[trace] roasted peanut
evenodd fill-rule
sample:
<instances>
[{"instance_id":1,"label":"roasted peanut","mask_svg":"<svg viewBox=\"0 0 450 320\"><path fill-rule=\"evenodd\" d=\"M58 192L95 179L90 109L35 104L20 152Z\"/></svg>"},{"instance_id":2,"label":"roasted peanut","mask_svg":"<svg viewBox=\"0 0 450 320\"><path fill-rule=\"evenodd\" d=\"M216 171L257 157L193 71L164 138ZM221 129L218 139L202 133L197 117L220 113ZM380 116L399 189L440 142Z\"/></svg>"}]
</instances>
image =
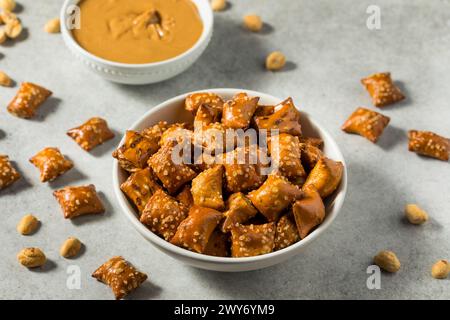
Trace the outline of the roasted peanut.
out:
<instances>
[{"instance_id":1,"label":"roasted peanut","mask_svg":"<svg viewBox=\"0 0 450 320\"><path fill-rule=\"evenodd\" d=\"M448 275L450 272L450 265L447 260L439 260L432 266L431 273L432 277L438 279L446 279Z\"/></svg>"},{"instance_id":2,"label":"roasted peanut","mask_svg":"<svg viewBox=\"0 0 450 320\"><path fill-rule=\"evenodd\" d=\"M273 52L267 56L265 65L268 70L274 71L282 69L285 65L286 63L286 59L283 53L279 52L280 51L276 51L274 52Z\"/></svg>"},{"instance_id":3,"label":"roasted peanut","mask_svg":"<svg viewBox=\"0 0 450 320\"><path fill-rule=\"evenodd\" d=\"M73 237L69 237L63 244L60 249L60 255L66 258L71 258L76 256L79 252L81 248L82 244L77 238Z\"/></svg>"},{"instance_id":4,"label":"roasted peanut","mask_svg":"<svg viewBox=\"0 0 450 320\"><path fill-rule=\"evenodd\" d=\"M0 0L0 8L6 11L10 12L14 10L16 6L16 2L13 0Z\"/></svg>"},{"instance_id":5,"label":"roasted peanut","mask_svg":"<svg viewBox=\"0 0 450 320\"><path fill-rule=\"evenodd\" d=\"M13 20L8 22L7 22L5 26L5 31L8 38L14 39L18 37L21 34L22 30L22 26L19 20Z\"/></svg>"},{"instance_id":6,"label":"roasted peanut","mask_svg":"<svg viewBox=\"0 0 450 320\"><path fill-rule=\"evenodd\" d=\"M42 250L38 248L26 248L21 250L17 256L19 262L24 266L28 268L31 268L40 267L44 265L46 261L46 257Z\"/></svg>"},{"instance_id":7,"label":"roasted peanut","mask_svg":"<svg viewBox=\"0 0 450 320\"><path fill-rule=\"evenodd\" d=\"M60 31L60 20L59 18L55 18L50 20L45 24L44 30L48 33L59 33Z\"/></svg>"},{"instance_id":8,"label":"roasted peanut","mask_svg":"<svg viewBox=\"0 0 450 320\"><path fill-rule=\"evenodd\" d=\"M1 71L0 72L0 85L3 86L7 87L11 86L12 82L11 78L5 73ZM1 34L0 37L1 39Z\"/></svg>"},{"instance_id":9,"label":"roasted peanut","mask_svg":"<svg viewBox=\"0 0 450 320\"><path fill-rule=\"evenodd\" d=\"M380 251L374 258L374 263L382 269L388 272L392 273L396 272L400 269L401 265L401 264L395 253L391 251Z\"/></svg>"},{"instance_id":10,"label":"roasted peanut","mask_svg":"<svg viewBox=\"0 0 450 320\"><path fill-rule=\"evenodd\" d=\"M21 219L17 226L17 230L20 234L24 235L28 235L34 232L38 227L39 226L39 222L37 218L31 214L28 214Z\"/></svg>"},{"instance_id":11,"label":"roasted peanut","mask_svg":"<svg viewBox=\"0 0 450 320\"><path fill-rule=\"evenodd\" d=\"M428 214L417 205L415 204L409 204L405 206L405 215L409 222L417 225L425 223L428 219Z\"/></svg>"},{"instance_id":12,"label":"roasted peanut","mask_svg":"<svg viewBox=\"0 0 450 320\"><path fill-rule=\"evenodd\" d=\"M211 6L214 12L215 11L221 11L225 9L227 5L227 1L225 0L212 0L211 2Z\"/></svg>"},{"instance_id":13,"label":"roasted peanut","mask_svg":"<svg viewBox=\"0 0 450 320\"><path fill-rule=\"evenodd\" d=\"M244 15L243 21L244 27L253 32L258 32L262 30L263 24L262 19L257 15L246 15L245 17Z\"/></svg>"}]
</instances>

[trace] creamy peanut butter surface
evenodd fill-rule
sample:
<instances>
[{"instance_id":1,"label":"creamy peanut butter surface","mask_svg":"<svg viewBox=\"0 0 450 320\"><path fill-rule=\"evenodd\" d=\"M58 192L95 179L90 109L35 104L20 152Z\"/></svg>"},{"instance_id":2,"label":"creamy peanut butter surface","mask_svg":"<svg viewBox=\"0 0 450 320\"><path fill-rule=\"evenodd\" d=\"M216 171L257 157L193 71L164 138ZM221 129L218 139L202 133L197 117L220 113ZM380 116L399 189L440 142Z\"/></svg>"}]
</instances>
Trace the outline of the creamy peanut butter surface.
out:
<instances>
[{"instance_id":1,"label":"creamy peanut butter surface","mask_svg":"<svg viewBox=\"0 0 450 320\"><path fill-rule=\"evenodd\" d=\"M135 64L141 64L161 61L169 59L181 54L191 48L199 39L204 28L196 6L192 1L188 0L82 0L79 4L81 14L80 18L81 24L80 28L72 31L74 38L84 49L101 58L117 62Z\"/></svg>"}]
</instances>

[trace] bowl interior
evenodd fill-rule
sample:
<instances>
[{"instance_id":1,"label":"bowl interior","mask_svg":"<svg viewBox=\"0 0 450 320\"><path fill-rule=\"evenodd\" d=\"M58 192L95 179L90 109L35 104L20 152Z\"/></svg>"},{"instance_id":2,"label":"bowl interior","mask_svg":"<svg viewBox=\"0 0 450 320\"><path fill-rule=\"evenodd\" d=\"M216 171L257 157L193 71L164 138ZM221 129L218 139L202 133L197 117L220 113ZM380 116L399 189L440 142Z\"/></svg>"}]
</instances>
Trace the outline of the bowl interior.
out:
<instances>
[{"instance_id":1,"label":"bowl interior","mask_svg":"<svg viewBox=\"0 0 450 320\"><path fill-rule=\"evenodd\" d=\"M334 140L322 126L308 116L307 112L300 110L301 114L301 123L303 132L305 136L322 138L324 141L324 154L328 157L334 160L341 161L344 165L344 172L342 181L338 189L329 197L325 200L326 213L326 217L322 224L312 232L304 239L284 249L271 253L254 257L236 258L214 257L196 253L175 246L155 235L142 224L137 217L135 210L124 194L120 190L119 186L126 180L127 174L118 166L118 162L115 159L114 170L114 187L119 201L124 209L127 216L138 230L143 236L164 249L185 256L210 262L229 263L236 263L248 261L264 260L299 248L306 245L313 240L328 227L337 215L344 201L347 183L346 170L345 162L343 156ZM184 98L191 93L186 93L165 102L153 108L134 124L130 129L138 131L155 124L160 121L166 121L169 123L188 121L194 120L192 114L184 109ZM262 93L248 90L236 89L208 89L206 90L198 90L204 92L213 92L219 94L225 99L229 99L238 92L245 92L251 96L259 96L261 104L273 105L285 100ZM122 138L121 144L124 142Z\"/></svg>"},{"instance_id":2,"label":"bowl interior","mask_svg":"<svg viewBox=\"0 0 450 320\"><path fill-rule=\"evenodd\" d=\"M203 23L203 30L200 37L192 47L178 56L162 61L143 64L133 64L123 63L107 60L99 57L82 48L74 38L66 22L70 21L70 16L72 13L71 7L77 4L83 0L65 0L61 11L60 18L64 23L61 23L61 31L65 39L69 40L72 46L76 48L86 56L95 61L105 64L117 67L136 68L140 68L154 66L161 66L172 62L188 55L197 49L203 42L208 40L208 35L211 33L213 25L213 13L208 0L190 0L196 5Z\"/></svg>"}]
</instances>

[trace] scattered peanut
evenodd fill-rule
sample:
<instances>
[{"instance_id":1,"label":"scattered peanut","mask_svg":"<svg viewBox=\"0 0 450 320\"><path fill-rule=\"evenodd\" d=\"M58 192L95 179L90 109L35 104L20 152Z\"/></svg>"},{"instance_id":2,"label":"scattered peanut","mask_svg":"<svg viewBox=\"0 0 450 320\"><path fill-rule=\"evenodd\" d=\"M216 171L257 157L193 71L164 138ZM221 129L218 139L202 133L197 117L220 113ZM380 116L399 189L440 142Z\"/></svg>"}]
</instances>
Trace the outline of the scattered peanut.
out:
<instances>
[{"instance_id":1,"label":"scattered peanut","mask_svg":"<svg viewBox=\"0 0 450 320\"><path fill-rule=\"evenodd\" d=\"M22 218L17 226L17 230L20 234L24 235L28 235L32 233L38 228L39 222L37 218L31 214L28 214Z\"/></svg>"},{"instance_id":2,"label":"scattered peanut","mask_svg":"<svg viewBox=\"0 0 450 320\"><path fill-rule=\"evenodd\" d=\"M63 244L60 249L60 255L66 258L70 258L76 256L79 252L81 248L82 243L78 239L73 237L69 237Z\"/></svg>"},{"instance_id":3,"label":"scattered peanut","mask_svg":"<svg viewBox=\"0 0 450 320\"><path fill-rule=\"evenodd\" d=\"M278 51L275 51L268 55L266 59L266 68L273 71L282 69L285 65L286 61L284 54Z\"/></svg>"},{"instance_id":4,"label":"scattered peanut","mask_svg":"<svg viewBox=\"0 0 450 320\"><path fill-rule=\"evenodd\" d=\"M431 273L432 277L438 279L446 279L448 275L450 272L450 265L447 260L439 260L432 266Z\"/></svg>"},{"instance_id":5,"label":"scattered peanut","mask_svg":"<svg viewBox=\"0 0 450 320\"><path fill-rule=\"evenodd\" d=\"M401 265L401 264L395 253L391 251L380 251L374 258L374 263L382 269L386 271L391 273L396 272L400 269Z\"/></svg>"},{"instance_id":6,"label":"scattered peanut","mask_svg":"<svg viewBox=\"0 0 450 320\"><path fill-rule=\"evenodd\" d=\"M5 42L7 39L6 33L3 27L2 29L1 27L0 32L0 44Z\"/></svg>"},{"instance_id":7,"label":"scattered peanut","mask_svg":"<svg viewBox=\"0 0 450 320\"><path fill-rule=\"evenodd\" d=\"M7 22L7 23L5 27L5 31L8 38L14 39L18 37L21 34L22 30L22 26L19 20L14 20Z\"/></svg>"},{"instance_id":8,"label":"scattered peanut","mask_svg":"<svg viewBox=\"0 0 450 320\"><path fill-rule=\"evenodd\" d=\"M243 21L244 27L253 32L258 32L262 30L263 24L262 19L257 15L246 15L245 17L244 15Z\"/></svg>"},{"instance_id":9,"label":"scattered peanut","mask_svg":"<svg viewBox=\"0 0 450 320\"><path fill-rule=\"evenodd\" d=\"M38 248L26 248L21 250L17 256L19 262L24 266L28 268L31 268L40 267L44 265L46 261L46 257L42 250Z\"/></svg>"},{"instance_id":10,"label":"scattered peanut","mask_svg":"<svg viewBox=\"0 0 450 320\"><path fill-rule=\"evenodd\" d=\"M409 204L405 206L405 215L409 222L417 225L425 223L428 219L428 214L418 206L415 204Z\"/></svg>"},{"instance_id":11,"label":"scattered peanut","mask_svg":"<svg viewBox=\"0 0 450 320\"><path fill-rule=\"evenodd\" d=\"M16 2L13 0L0 0L0 8L6 11L10 11L8 12L14 11L14 10L16 6Z\"/></svg>"},{"instance_id":12,"label":"scattered peanut","mask_svg":"<svg viewBox=\"0 0 450 320\"><path fill-rule=\"evenodd\" d=\"M60 20L59 18L55 18L50 20L45 24L44 30L48 33L59 33L60 31Z\"/></svg>"},{"instance_id":13,"label":"scattered peanut","mask_svg":"<svg viewBox=\"0 0 450 320\"><path fill-rule=\"evenodd\" d=\"M221 11L225 9L227 5L227 1L225 0L212 0L211 2L211 6L214 12L215 11Z\"/></svg>"}]
</instances>

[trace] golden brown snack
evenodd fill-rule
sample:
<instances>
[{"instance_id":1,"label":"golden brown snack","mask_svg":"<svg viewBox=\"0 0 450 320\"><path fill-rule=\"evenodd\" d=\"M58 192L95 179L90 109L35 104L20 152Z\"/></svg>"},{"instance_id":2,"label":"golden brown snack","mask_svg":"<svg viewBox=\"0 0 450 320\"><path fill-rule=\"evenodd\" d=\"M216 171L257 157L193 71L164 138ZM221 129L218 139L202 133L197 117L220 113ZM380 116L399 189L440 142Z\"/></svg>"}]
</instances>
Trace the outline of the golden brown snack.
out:
<instances>
[{"instance_id":1,"label":"golden brown snack","mask_svg":"<svg viewBox=\"0 0 450 320\"><path fill-rule=\"evenodd\" d=\"M224 203L222 193L222 179L224 170L222 165L217 165L212 168L206 170L202 172L196 177L192 181L192 186L191 191L195 205L202 207L206 207L218 210L224 209Z\"/></svg>"},{"instance_id":2,"label":"golden brown snack","mask_svg":"<svg viewBox=\"0 0 450 320\"><path fill-rule=\"evenodd\" d=\"M274 248L275 228L275 223L270 223L259 225L242 225L234 226L231 231L232 239L232 248L231 246L232 257L247 257L265 254L272 252Z\"/></svg>"},{"instance_id":3,"label":"golden brown snack","mask_svg":"<svg viewBox=\"0 0 450 320\"><path fill-rule=\"evenodd\" d=\"M424 131L411 130L408 132L409 142L409 146L408 144L409 151L415 152L422 155L435 158L444 161L448 161L450 152L450 139L448 139L432 132Z\"/></svg>"},{"instance_id":4,"label":"golden brown snack","mask_svg":"<svg viewBox=\"0 0 450 320\"><path fill-rule=\"evenodd\" d=\"M233 135L231 135L227 138L232 140L228 142L227 139L226 129L223 124L219 122L215 122L206 125L202 127L202 130L197 130L194 134L194 140L196 144L201 146L210 153L213 154L222 153L226 151L227 143L232 144L233 148L235 144L235 140Z\"/></svg>"},{"instance_id":5,"label":"golden brown snack","mask_svg":"<svg viewBox=\"0 0 450 320\"><path fill-rule=\"evenodd\" d=\"M324 145L324 141L320 138L311 137L307 137L301 136L303 137L299 137L300 142L302 143L311 145L321 150L322 150Z\"/></svg>"},{"instance_id":6,"label":"golden brown snack","mask_svg":"<svg viewBox=\"0 0 450 320\"><path fill-rule=\"evenodd\" d=\"M169 126L162 134L161 138L159 142L160 146L163 146L171 141L175 141L178 143L184 143L185 141L189 143L193 141L194 133L191 129L191 125L187 123L176 123Z\"/></svg>"},{"instance_id":7,"label":"golden brown snack","mask_svg":"<svg viewBox=\"0 0 450 320\"><path fill-rule=\"evenodd\" d=\"M343 165L341 162L337 162L323 156L317 163L310 173L304 185L303 186L303 190L310 186L314 186L317 190L323 199L335 191L339 185L341 181L343 173Z\"/></svg>"},{"instance_id":8,"label":"golden brown snack","mask_svg":"<svg viewBox=\"0 0 450 320\"><path fill-rule=\"evenodd\" d=\"M185 184L192 180L197 175L196 172L187 165L182 162L178 164L173 161L172 157L172 153L177 143L176 141L170 141L163 146L149 159L148 164L170 194L174 194L176 192Z\"/></svg>"},{"instance_id":9,"label":"golden brown snack","mask_svg":"<svg viewBox=\"0 0 450 320\"><path fill-rule=\"evenodd\" d=\"M283 216L279 220L276 225L276 230L274 244L274 250L276 251L288 247L293 244L299 241L300 237L292 212L290 212Z\"/></svg>"},{"instance_id":10,"label":"golden brown snack","mask_svg":"<svg viewBox=\"0 0 450 320\"><path fill-rule=\"evenodd\" d=\"M152 196L156 191L161 189L161 187L155 180L153 173L149 167L147 167L131 174L125 182L121 184L120 188L135 205L140 214Z\"/></svg>"},{"instance_id":11,"label":"golden brown snack","mask_svg":"<svg viewBox=\"0 0 450 320\"><path fill-rule=\"evenodd\" d=\"M127 131L124 144L114 151L112 155L119 161L119 165L125 170L131 172L137 171L146 167L146 163L150 156L159 150L159 146L155 145L152 141L139 133L134 131Z\"/></svg>"},{"instance_id":12,"label":"golden brown snack","mask_svg":"<svg viewBox=\"0 0 450 320\"><path fill-rule=\"evenodd\" d=\"M107 123L104 119L97 117L91 118L80 126L67 131L67 135L73 139L74 139L77 144L81 146L84 150L89 151L108 140L112 139L114 137L114 133L110 130Z\"/></svg>"},{"instance_id":13,"label":"golden brown snack","mask_svg":"<svg viewBox=\"0 0 450 320\"><path fill-rule=\"evenodd\" d=\"M255 117L265 116L269 116L273 114L275 110L275 106L271 105L258 105L255 111L254 116Z\"/></svg>"},{"instance_id":14,"label":"golden brown snack","mask_svg":"<svg viewBox=\"0 0 450 320\"><path fill-rule=\"evenodd\" d=\"M307 170L311 171L317 163L324 155L320 148L311 143L307 142L306 143L302 143L300 144L301 152L301 159L302 163Z\"/></svg>"},{"instance_id":15,"label":"golden brown snack","mask_svg":"<svg viewBox=\"0 0 450 320\"><path fill-rule=\"evenodd\" d=\"M103 205L97 194L95 186L91 184L92 185L66 187L62 189L54 191L53 194L59 203L64 214L64 218L71 219L82 215L91 214L99 214L104 212L105 210Z\"/></svg>"},{"instance_id":16,"label":"golden brown snack","mask_svg":"<svg viewBox=\"0 0 450 320\"><path fill-rule=\"evenodd\" d=\"M272 166L275 166L279 172L293 183L297 185L300 185L304 183L306 177L306 173L301 162L301 146L298 137L286 133L282 133L276 136L272 136L269 141L269 149L272 160Z\"/></svg>"},{"instance_id":17,"label":"golden brown snack","mask_svg":"<svg viewBox=\"0 0 450 320\"><path fill-rule=\"evenodd\" d=\"M249 193L248 196L252 203L270 222L277 221L281 213L286 209L296 200L301 198L303 194L300 188L292 184L283 176L271 174L260 188Z\"/></svg>"},{"instance_id":18,"label":"golden brown snack","mask_svg":"<svg viewBox=\"0 0 450 320\"><path fill-rule=\"evenodd\" d=\"M28 268L34 268L41 267L46 263L47 259L43 251L39 248L35 248L31 247L32 248L25 248L20 251L17 256L18 261L24 266Z\"/></svg>"},{"instance_id":19,"label":"golden brown snack","mask_svg":"<svg viewBox=\"0 0 450 320\"><path fill-rule=\"evenodd\" d=\"M206 208L195 206L193 206L190 210L187 218L181 222L175 235L170 242L175 245L200 253L204 253L211 236L213 232L223 217L222 213L210 208Z\"/></svg>"},{"instance_id":20,"label":"golden brown snack","mask_svg":"<svg viewBox=\"0 0 450 320\"><path fill-rule=\"evenodd\" d=\"M221 228L224 233L231 231L232 227L237 224L241 224L245 223L250 219L254 217L258 212L249 199L242 193L238 192L233 194L228 198L227 203L227 210L224 214L225 218Z\"/></svg>"},{"instance_id":21,"label":"golden brown snack","mask_svg":"<svg viewBox=\"0 0 450 320\"><path fill-rule=\"evenodd\" d=\"M202 104L198 109L194 120L194 127L199 125L202 129L203 127L213 123L220 122L221 117L222 109L217 108L210 106L206 104Z\"/></svg>"},{"instance_id":22,"label":"golden brown snack","mask_svg":"<svg viewBox=\"0 0 450 320\"><path fill-rule=\"evenodd\" d=\"M115 256L99 267L91 276L107 285L111 288L117 300L121 299L136 289L147 279L147 275L139 271L121 256Z\"/></svg>"},{"instance_id":23,"label":"golden brown snack","mask_svg":"<svg viewBox=\"0 0 450 320\"><path fill-rule=\"evenodd\" d=\"M140 218L140 221L145 225L153 232L164 238L167 242L174 236L177 229L180 224L187 216L188 211L182 204L162 190L157 190L150 199L144 209Z\"/></svg>"},{"instance_id":24,"label":"golden brown snack","mask_svg":"<svg viewBox=\"0 0 450 320\"><path fill-rule=\"evenodd\" d=\"M390 122L390 118L374 111L365 108L359 107L354 111L341 128L344 132L358 134L364 137L375 144L379 138L382 134L384 130Z\"/></svg>"},{"instance_id":25,"label":"golden brown snack","mask_svg":"<svg viewBox=\"0 0 450 320\"><path fill-rule=\"evenodd\" d=\"M296 136L300 136L302 132L300 122L300 113L296 108L293 102L292 98L288 98L275 107L275 112L268 116L261 116L255 118L255 123L258 130L265 129L269 131L272 129L278 129L280 133L287 133Z\"/></svg>"},{"instance_id":26,"label":"golden brown snack","mask_svg":"<svg viewBox=\"0 0 450 320\"><path fill-rule=\"evenodd\" d=\"M224 102L222 98L216 94L209 92L201 92L199 93L194 93L187 96L185 100L185 109L195 115L198 109L202 105L207 105L217 109L222 110Z\"/></svg>"},{"instance_id":27,"label":"golden brown snack","mask_svg":"<svg viewBox=\"0 0 450 320\"><path fill-rule=\"evenodd\" d=\"M233 193L238 192L245 192L260 187L263 183L266 177L261 174L262 164L260 163L263 156L262 152L259 148L247 147L238 147L233 151L223 155L222 162L224 162L226 182L226 188L228 191Z\"/></svg>"},{"instance_id":28,"label":"golden brown snack","mask_svg":"<svg viewBox=\"0 0 450 320\"><path fill-rule=\"evenodd\" d=\"M182 204L188 209L190 209L194 204L194 202L193 197L191 192L191 188L189 185L185 185L182 190L176 197L177 201L178 201Z\"/></svg>"},{"instance_id":29,"label":"golden brown snack","mask_svg":"<svg viewBox=\"0 0 450 320\"><path fill-rule=\"evenodd\" d=\"M386 106L400 101L406 98L401 91L393 82L391 78L391 74L388 72L383 73L377 73L370 76L361 80L361 82L365 87L372 99L373 104L378 107Z\"/></svg>"},{"instance_id":30,"label":"golden brown snack","mask_svg":"<svg viewBox=\"0 0 450 320\"><path fill-rule=\"evenodd\" d=\"M248 127L258 105L259 97L250 97L245 93L240 93L235 95L232 100L227 101L223 106L223 110L222 123L226 128L239 129L244 129Z\"/></svg>"},{"instance_id":31,"label":"golden brown snack","mask_svg":"<svg viewBox=\"0 0 450 320\"><path fill-rule=\"evenodd\" d=\"M20 179L21 176L18 171L14 168L9 160L9 157L6 155L1 155L0 153L0 190L1 190L7 187L15 182Z\"/></svg>"},{"instance_id":32,"label":"golden brown snack","mask_svg":"<svg viewBox=\"0 0 450 320\"><path fill-rule=\"evenodd\" d=\"M220 231L219 229L215 229L210 238L206 247L204 251L204 254L213 256L224 257L229 257L230 255L230 239L229 234L225 234Z\"/></svg>"},{"instance_id":33,"label":"golden brown snack","mask_svg":"<svg viewBox=\"0 0 450 320\"><path fill-rule=\"evenodd\" d=\"M163 134L169 127L168 123L165 121L161 121L156 124L141 131L141 134L145 137L151 141L153 148L155 152L159 149L160 145L160 141Z\"/></svg>"},{"instance_id":34,"label":"golden brown snack","mask_svg":"<svg viewBox=\"0 0 450 320\"><path fill-rule=\"evenodd\" d=\"M42 87L32 83L25 82L21 84L21 85L16 95L13 99L9 104L7 108L8 112L18 117L27 119L34 117L37 110L52 94L52 92Z\"/></svg>"},{"instance_id":35,"label":"golden brown snack","mask_svg":"<svg viewBox=\"0 0 450 320\"><path fill-rule=\"evenodd\" d=\"M301 239L303 239L317 226L322 223L325 217L325 208L321 197L317 190L313 187L309 187L304 189L305 197L295 202L292 209L298 231Z\"/></svg>"},{"instance_id":36,"label":"golden brown snack","mask_svg":"<svg viewBox=\"0 0 450 320\"><path fill-rule=\"evenodd\" d=\"M73 168L73 162L67 159L63 156L58 148L52 148L48 147L50 148L45 148L39 152L29 160L32 164L40 170L40 178L41 182L53 181L59 176L63 174L69 170Z\"/></svg>"}]
</instances>

